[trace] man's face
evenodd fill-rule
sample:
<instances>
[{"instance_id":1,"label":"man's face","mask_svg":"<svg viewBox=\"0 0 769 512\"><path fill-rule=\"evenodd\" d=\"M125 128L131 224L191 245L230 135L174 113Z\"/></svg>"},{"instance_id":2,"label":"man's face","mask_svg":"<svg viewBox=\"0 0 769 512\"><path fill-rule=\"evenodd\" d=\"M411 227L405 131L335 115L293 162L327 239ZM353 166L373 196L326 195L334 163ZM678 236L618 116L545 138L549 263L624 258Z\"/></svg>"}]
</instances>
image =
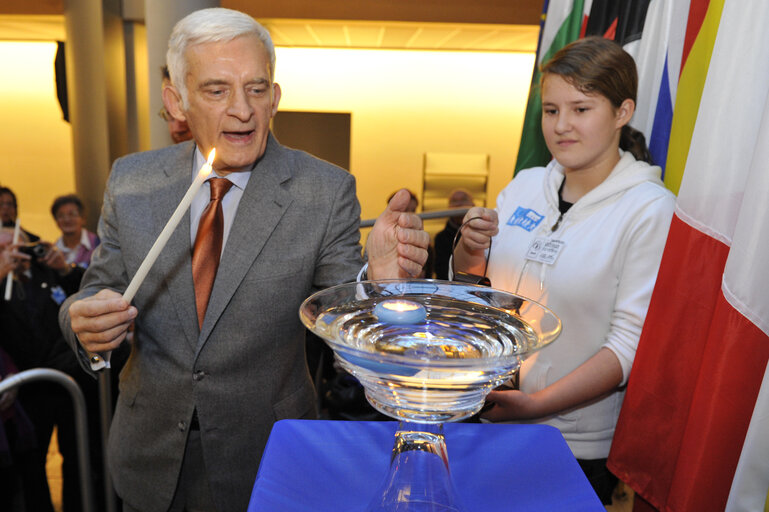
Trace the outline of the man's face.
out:
<instances>
[{"instance_id":1,"label":"man's face","mask_svg":"<svg viewBox=\"0 0 769 512\"><path fill-rule=\"evenodd\" d=\"M4 226L12 225L15 221L17 212L16 211L16 207L14 203L13 198L10 194L4 193L0 195L0 220Z\"/></svg>"},{"instance_id":2,"label":"man's face","mask_svg":"<svg viewBox=\"0 0 769 512\"><path fill-rule=\"evenodd\" d=\"M248 35L226 42L205 43L192 46L185 53L188 71L185 80L188 92L188 108L184 110L180 98L174 89L167 89L173 97L169 103L174 117L186 122L204 156L208 155L212 148L216 148L215 169L221 174L247 169L263 155L268 137L270 121L277 111L280 95L280 87L271 81L268 54L263 45L256 36Z\"/></svg>"},{"instance_id":3,"label":"man's face","mask_svg":"<svg viewBox=\"0 0 769 512\"><path fill-rule=\"evenodd\" d=\"M84 224L84 220L76 205L71 203L65 203L59 207L56 213L55 218L57 225L63 234L75 234L79 235Z\"/></svg>"},{"instance_id":4,"label":"man's face","mask_svg":"<svg viewBox=\"0 0 769 512\"><path fill-rule=\"evenodd\" d=\"M454 192L449 198L449 208L470 208L474 206L474 203L471 196L466 193L462 192ZM463 220L463 216L457 216L455 217L451 217L452 222L456 224L461 225Z\"/></svg>"}]
</instances>

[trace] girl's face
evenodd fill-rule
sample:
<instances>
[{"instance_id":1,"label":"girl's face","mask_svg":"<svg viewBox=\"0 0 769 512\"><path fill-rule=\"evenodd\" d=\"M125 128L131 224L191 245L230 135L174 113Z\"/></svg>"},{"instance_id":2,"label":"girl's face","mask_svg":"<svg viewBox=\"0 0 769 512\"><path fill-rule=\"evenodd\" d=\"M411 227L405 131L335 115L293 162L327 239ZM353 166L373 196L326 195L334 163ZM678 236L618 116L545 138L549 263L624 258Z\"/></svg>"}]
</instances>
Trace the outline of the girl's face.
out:
<instances>
[{"instance_id":1,"label":"girl's face","mask_svg":"<svg viewBox=\"0 0 769 512\"><path fill-rule=\"evenodd\" d=\"M602 171L608 174L619 159L618 149L621 127L629 121L634 106L632 100L626 100L617 110L607 98L599 94L585 94L558 75L546 74L542 84L542 129L547 146L554 158L569 172L588 170Z\"/></svg>"}]
</instances>

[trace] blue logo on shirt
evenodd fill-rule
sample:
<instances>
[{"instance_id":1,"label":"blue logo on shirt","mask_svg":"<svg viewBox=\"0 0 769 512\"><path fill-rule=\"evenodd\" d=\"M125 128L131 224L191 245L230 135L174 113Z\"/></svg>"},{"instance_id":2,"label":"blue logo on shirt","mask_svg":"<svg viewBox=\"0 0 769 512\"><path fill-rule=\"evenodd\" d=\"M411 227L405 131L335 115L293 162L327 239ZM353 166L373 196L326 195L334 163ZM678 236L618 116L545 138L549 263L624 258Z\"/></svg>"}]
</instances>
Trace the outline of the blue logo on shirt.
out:
<instances>
[{"instance_id":1,"label":"blue logo on shirt","mask_svg":"<svg viewBox=\"0 0 769 512\"><path fill-rule=\"evenodd\" d=\"M530 232L538 226L544 218L544 216L531 209L525 208L519 206L507 222L507 225L514 226L518 226Z\"/></svg>"},{"instance_id":2,"label":"blue logo on shirt","mask_svg":"<svg viewBox=\"0 0 769 512\"><path fill-rule=\"evenodd\" d=\"M59 286L57 285L51 288L51 297L57 305L61 305L67 297L66 292Z\"/></svg>"}]
</instances>

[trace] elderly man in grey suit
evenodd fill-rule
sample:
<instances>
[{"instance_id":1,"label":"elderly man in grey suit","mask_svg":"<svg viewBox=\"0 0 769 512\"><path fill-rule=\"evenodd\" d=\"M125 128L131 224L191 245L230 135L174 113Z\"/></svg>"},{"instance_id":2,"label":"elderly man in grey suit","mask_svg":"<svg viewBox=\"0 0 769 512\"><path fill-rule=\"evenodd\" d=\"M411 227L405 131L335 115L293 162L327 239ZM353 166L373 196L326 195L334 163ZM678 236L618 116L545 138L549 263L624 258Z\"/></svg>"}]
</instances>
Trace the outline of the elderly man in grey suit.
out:
<instances>
[{"instance_id":1,"label":"elderly man in grey suit","mask_svg":"<svg viewBox=\"0 0 769 512\"><path fill-rule=\"evenodd\" d=\"M167 58L173 83L163 91L173 116L188 122L195 140L160 150L127 156L115 162L108 183L98 231L102 241L85 276L81 291L61 308L61 325L87 370L90 354L110 351L124 342L130 323L135 325L132 353L120 377L120 394L109 437L109 460L115 486L126 510L148 512L187 510L241 512L246 509L259 461L273 423L281 418L311 418L316 415L314 393L304 356L304 330L298 319L298 306L312 291L354 279L363 268L359 243L359 209L352 175L305 153L281 146L269 132L269 121L276 113L281 92L274 80L274 50L268 33L249 16L220 8L196 11L178 23L171 36ZM417 275L426 258L428 239L417 216L403 212L410 198L404 190L388 206L369 235L367 274L372 279ZM120 296L211 149L216 147L215 173L228 182L221 193L215 179L204 184L130 305ZM201 299L196 262L198 247L213 235L200 236L209 203L220 205L221 244L214 257L203 257L203 265L221 257L209 294Z\"/></svg>"}]
</instances>

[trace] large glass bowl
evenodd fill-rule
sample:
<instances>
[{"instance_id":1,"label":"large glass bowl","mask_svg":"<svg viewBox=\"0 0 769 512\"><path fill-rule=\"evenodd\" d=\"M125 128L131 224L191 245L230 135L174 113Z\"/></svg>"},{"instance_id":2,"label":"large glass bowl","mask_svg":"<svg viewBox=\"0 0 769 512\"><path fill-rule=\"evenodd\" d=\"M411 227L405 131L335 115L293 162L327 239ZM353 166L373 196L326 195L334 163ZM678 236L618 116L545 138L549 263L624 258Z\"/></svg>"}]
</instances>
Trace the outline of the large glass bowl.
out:
<instances>
[{"instance_id":1,"label":"large glass bowl","mask_svg":"<svg viewBox=\"0 0 769 512\"><path fill-rule=\"evenodd\" d=\"M309 297L299 308L302 322L331 346L340 365L362 383L368 401L379 411L400 421L393 448L389 471L379 492L374 497L365 512L461 512L472 509L463 507L451 480L442 423L467 418L480 410L489 391L511 378L526 356L552 342L560 334L561 322L549 309L524 297L482 286L453 282L426 280L394 280L351 283L328 288Z\"/></svg>"},{"instance_id":2,"label":"large glass bowl","mask_svg":"<svg viewBox=\"0 0 769 512\"><path fill-rule=\"evenodd\" d=\"M462 283L432 280L393 280L350 283L328 288L309 297L299 309L303 324L331 345L339 364L361 382L369 402L378 410L391 417L417 423L438 423L461 420L480 411L487 393L510 378L526 356L552 342L561 332L561 321L547 308L524 297L487 287ZM383 306L404 305L406 310L384 311Z\"/></svg>"}]
</instances>

